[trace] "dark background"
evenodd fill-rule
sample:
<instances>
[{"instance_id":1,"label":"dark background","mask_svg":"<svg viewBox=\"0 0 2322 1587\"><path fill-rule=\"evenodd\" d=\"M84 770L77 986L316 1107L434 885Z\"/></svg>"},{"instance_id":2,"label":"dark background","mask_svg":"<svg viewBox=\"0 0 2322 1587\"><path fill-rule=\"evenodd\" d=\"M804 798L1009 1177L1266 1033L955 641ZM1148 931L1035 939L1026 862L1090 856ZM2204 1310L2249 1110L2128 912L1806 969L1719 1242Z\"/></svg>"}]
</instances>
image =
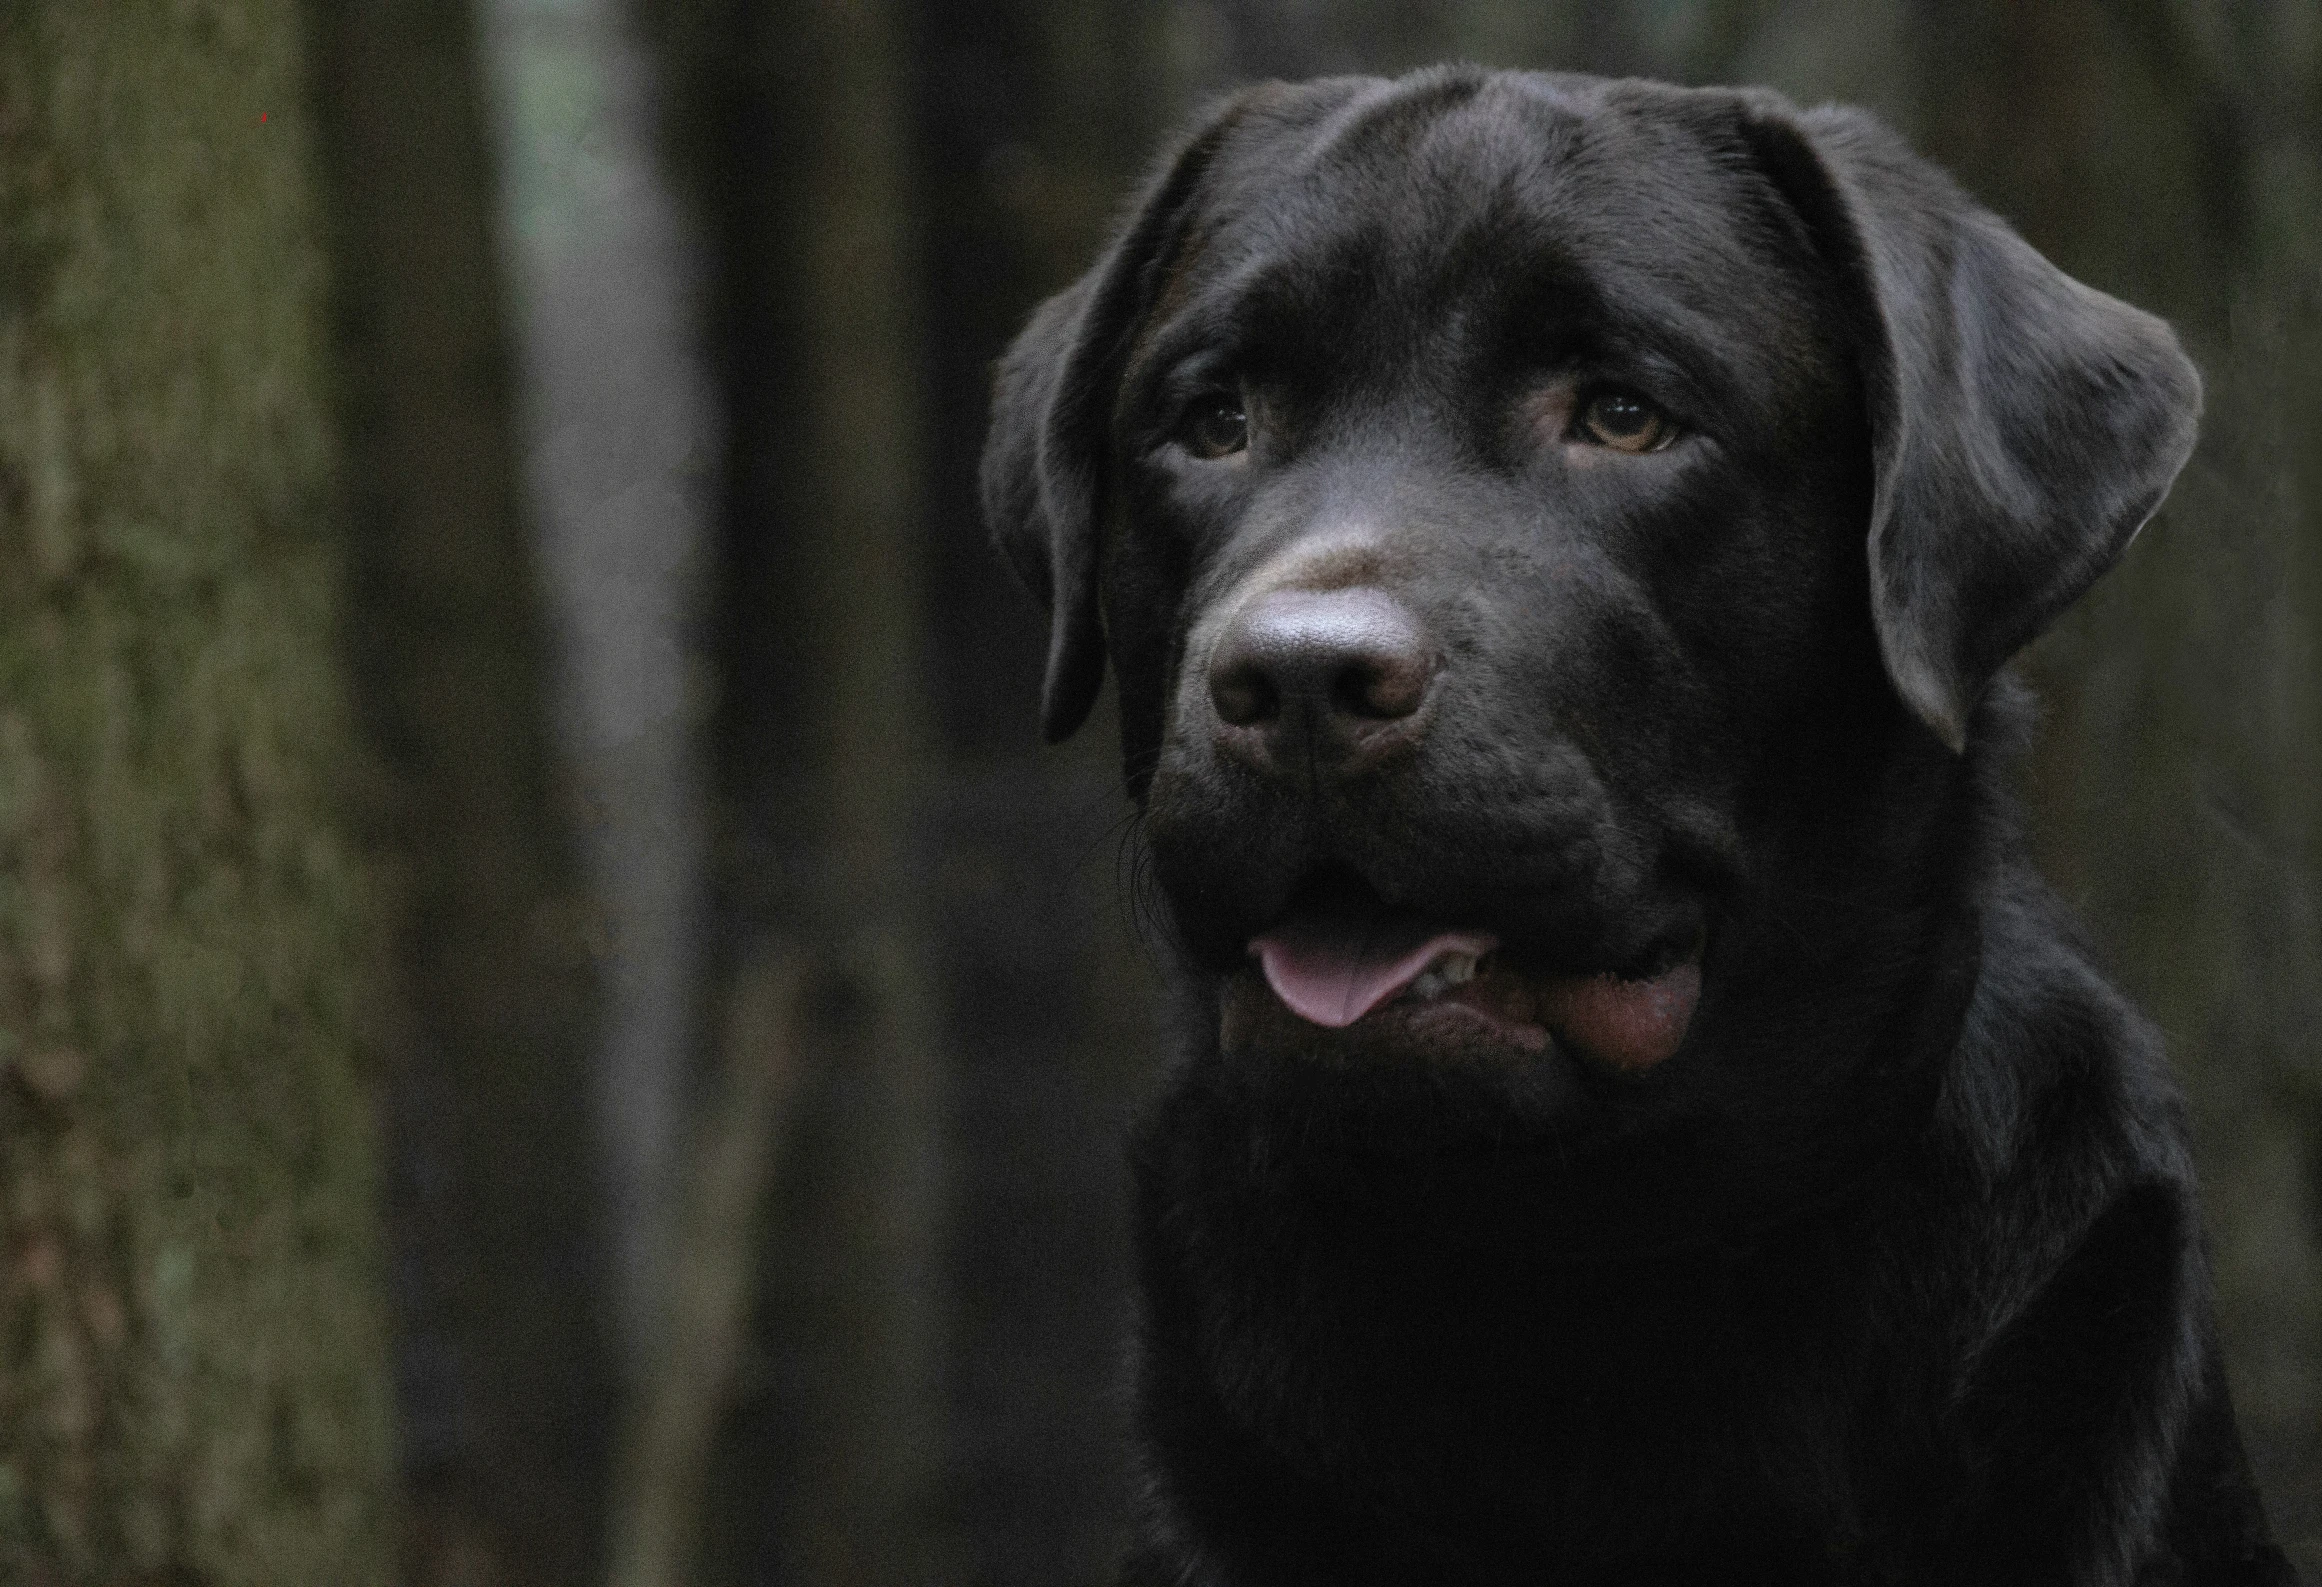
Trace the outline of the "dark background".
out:
<instances>
[{"instance_id":1,"label":"dark background","mask_svg":"<svg viewBox=\"0 0 2322 1587\"><path fill-rule=\"evenodd\" d=\"M2236 1388L2260 1477L2308 1569L2322 1568L2322 1098L2315 864L2322 817L2322 695L2317 695L2322 213L2322 23L2312 5L2109 0L1936 3L1435 0L1425 3L891 3L670 7L634 19L659 94L641 118L700 251L697 338L726 452L701 489L705 879L700 971L714 987L754 941L816 941L851 1007L825 1016L778 1142L755 1310L723 1420L705 1508L709 1581L1100 1581L1123 1521L1124 1121L1155 1079L1153 969L1134 920L1135 853L1103 719L1062 750L1038 747L1034 715L1045 629L983 539L973 493L991 363L1034 303L1083 269L1158 139L1199 97L1259 76L1400 70L1441 59L1772 85L1807 103L1836 97L1878 109L2073 273L2177 322L2211 383L2207 437L2169 507L2121 569L2027 661L2048 713L2024 782L2045 863L2088 917L2120 975L2166 1028L2194 1101Z\"/></svg>"},{"instance_id":2,"label":"dark background","mask_svg":"<svg viewBox=\"0 0 2322 1587\"><path fill-rule=\"evenodd\" d=\"M32 1587L758 1587L1089 1587L1108 1580L1127 1514L1125 1128L1158 1079L1158 979L1108 709L1065 747L1037 742L1044 621L986 544L973 489L992 363L1034 305L1084 269L1157 143L1202 98L1260 76L1403 69L1443 59L1765 85L1881 113L2074 275L2172 319L2209 382L2203 441L2166 507L2118 568L2021 661L2045 712L2020 780L2037 849L2123 983L2165 1030L2191 1104L2234 1396L2279 1532L2322 1579L2322 0L170 0L170 4L0 4L0 1581Z\"/></svg>"}]
</instances>

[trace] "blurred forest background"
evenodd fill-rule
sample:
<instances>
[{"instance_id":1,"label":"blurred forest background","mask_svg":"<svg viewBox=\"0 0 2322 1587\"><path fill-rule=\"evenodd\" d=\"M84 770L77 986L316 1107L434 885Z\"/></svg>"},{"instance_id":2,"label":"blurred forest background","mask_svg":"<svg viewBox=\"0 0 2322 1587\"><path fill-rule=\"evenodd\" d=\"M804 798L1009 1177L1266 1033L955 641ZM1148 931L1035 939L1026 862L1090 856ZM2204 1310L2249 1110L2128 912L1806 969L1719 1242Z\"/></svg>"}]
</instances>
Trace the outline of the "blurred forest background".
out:
<instances>
[{"instance_id":1,"label":"blurred forest background","mask_svg":"<svg viewBox=\"0 0 2322 1587\"><path fill-rule=\"evenodd\" d=\"M0 9L0 1581L37 1587L1093 1584L1107 1580L1124 1519L1125 1120L1155 1080L1156 976L1124 895L1134 842L1105 725L1044 751L1034 725L1043 625L985 545L972 492L991 363L1032 305L1083 268L1155 143L1200 97L1249 79L1469 60L1772 87L1875 107L2075 275L2174 319L2210 381L2202 448L2134 554L2026 660L2048 714L2023 780L2043 858L2170 1042L2194 1107L2235 1396L2277 1524L2310 1574L2322 1567L2322 7L2312 0L983 0L31 0Z\"/></svg>"}]
</instances>

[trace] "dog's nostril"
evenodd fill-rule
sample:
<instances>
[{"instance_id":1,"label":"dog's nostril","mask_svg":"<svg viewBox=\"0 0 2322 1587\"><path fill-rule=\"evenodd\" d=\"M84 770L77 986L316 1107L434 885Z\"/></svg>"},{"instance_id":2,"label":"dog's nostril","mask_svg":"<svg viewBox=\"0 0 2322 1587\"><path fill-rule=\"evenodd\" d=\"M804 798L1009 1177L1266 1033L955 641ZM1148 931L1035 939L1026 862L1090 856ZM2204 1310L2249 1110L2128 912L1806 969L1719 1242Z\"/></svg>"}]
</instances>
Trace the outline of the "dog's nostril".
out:
<instances>
[{"instance_id":1,"label":"dog's nostril","mask_svg":"<svg viewBox=\"0 0 2322 1587\"><path fill-rule=\"evenodd\" d=\"M1270 720L1280 713L1280 696L1273 684L1258 667L1241 665L1214 672L1211 681L1211 695L1216 711L1222 720L1236 726L1251 726Z\"/></svg>"},{"instance_id":2,"label":"dog's nostril","mask_svg":"<svg viewBox=\"0 0 2322 1587\"><path fill-rule=\"evenodd\" d=\"M1332 685L1333 702L1340 711L1357 717L1387 720L1413 715L1421 702L1431 671L1422 655L1365 655L1346 664Z\"/></svg>"},{"instance_id":3,"label":"dog's nostril","mask_svg":"<svg viewBox=\"0 0 2322 1587\"><path fill-rule=\"evenodd\" d=\"M1411 716L1420 708L1435 669L1434 654L1416 620L1401 603L1376 588L1334 591L1278 591L1259 598L1231 625L1211 659L1209 687L1220 720L1235 726L1268 726L1296 714L1301 727L1321 725L1322 720L1388 721Z\"/></svg>"}]
</instances>

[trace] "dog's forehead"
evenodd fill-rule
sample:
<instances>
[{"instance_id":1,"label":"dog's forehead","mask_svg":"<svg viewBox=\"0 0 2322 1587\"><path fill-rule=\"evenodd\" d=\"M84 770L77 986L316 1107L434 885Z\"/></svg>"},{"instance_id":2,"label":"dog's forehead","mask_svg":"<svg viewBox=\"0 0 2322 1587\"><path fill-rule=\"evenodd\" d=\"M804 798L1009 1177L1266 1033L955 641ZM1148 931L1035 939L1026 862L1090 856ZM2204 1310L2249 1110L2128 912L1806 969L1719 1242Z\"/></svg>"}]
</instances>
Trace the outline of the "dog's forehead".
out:
<instances>
[{"instance_id":1,"label":"dog's forehead","mask_svg":"<svg viewBox=\"0 0 2322 1587\"><path fill-rule=\"evenodd\" d=\"M1561 280L1610 313L1724 348L1741 305L1755 317L1750 340L1765 352L1807 338L1808 296L1819 271L1798 227L1748 157L1732 96L1643 84L1533 74L1452 72L1397 83L1313 83L1258 102L1219 151L1164 297L1163 316L1187 305L1300 324L1348 326L1386 298L1454 306L1482 292L1503 296Z\"/></svg>"},{"instance_id":2,"label":"dog's forehead","mask_svg":"<svg viewBox=\"0 0 2322 1587\"><path fill-rule=\"evenodd\" d=\"M1485 228L1559 225L1617 248L1624 237L1649 248L1680 231L1747 244L1762 224L1764 184L1748 169L1729 96L1645 84L1507 73L1381 84L1377 92L1355 95L1331 114L1313 119L1254 115L1222 151L1212 185L1211 215L1255 249L1270 244L1326 248L1351 241L1375 251L1382 241L1448 246Z\"/></svg>"}]
</instances>

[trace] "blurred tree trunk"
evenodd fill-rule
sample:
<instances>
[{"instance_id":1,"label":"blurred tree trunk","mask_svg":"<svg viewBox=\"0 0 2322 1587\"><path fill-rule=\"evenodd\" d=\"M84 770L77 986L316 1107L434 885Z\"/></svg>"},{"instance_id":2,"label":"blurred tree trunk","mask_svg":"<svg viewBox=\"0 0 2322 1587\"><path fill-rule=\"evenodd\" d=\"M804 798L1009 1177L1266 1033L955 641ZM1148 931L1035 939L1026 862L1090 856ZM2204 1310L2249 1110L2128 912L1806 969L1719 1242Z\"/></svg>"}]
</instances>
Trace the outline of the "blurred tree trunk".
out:
<instances>
[{"instance_id":1,"label":"blurred tree trunk","mask_svg":"<svg viewBox=\"0 0 2322 1587\"><path fill-rule=\"evenodd\" d=\"M473 14L464 0L317 0L312 4L340 271L338 298L355 578L351 593L358 702L385 784L373 816L395 945L389 1033L390 1198L410 1517L405 1571L413 1584L578 1584L598 1580L614 1373L589 1084L592 975L569 808L550 737L538 571L519 499L511 385Z\"/></svg>"},{"instance_id":2,"label":"blurred tree trunk","mask_svg":"<svg viewBox=\"0 0 2322 1587\"><path fill-rule=\"evenodd\" d=\"M753 260L742 266L759 311L782 317L786 368L751 370L729 388L735 475L728 516L724 767L743 935L793 934L821 954L828 987L801 1032L810 1069L762 1264L761 1349L781 1396L744 1406L733 1431L747 1449L778 1419L790 1482L772 1516L747 1492L712 1525L747 1545L732 1558L738 1578L852 1587L941 1579L930 1537L940 1411L938 1360L946 1301L933 1260L940 1191L940 1069L921 913L926 873L916 817L930 751L921 642L920 417L915 358L919 298L908 161L907 38L895 0L807 0L749 19L771 115L737 151L770 200L774 170L787 167L793 208L743 204ZM778 689L762 670L774 650L784 674Z\"/></svg>"},{"instance_id":3,"label":"blurred tree trunk","mask_svg":"<svg viewBox=\"0 0 2322 1587\"><path fill-rule=\"evenodd\" d=\"M1141 0L921 0L916 150L922 178L927 484L923 521L930 576L929 633L944 664L930 680L944 773L930 806L951 1157L944 1234L948 1315L945 1523L955 1581L1009 1587L1088 1587L1115 1577L1134 1489L1122 1382L1132 1291L1124 1122L1159 1070L1160 1013L1152 968L1118 884L1130 831L1110 699L1069 746L1044 746L1036 723L1047 623L984 532L976 485L995 361L1038 301L1084 271L1181 104L1170 102L1172 7Z\"/></svg>"},{"instance_id":4,"label":"blurred tree trunk","mask_svg":"<svg viewBox=\"0 0 2322 1587\"><path fill-rule=\"evenodd\" d=\"M192 8L37 5L0 10L0 1579L13 1584L385 1584L391 1573L389 1414L370 1105L357 1058L374 937L365 880L338 808L353 760L340 656L340 568L324 381L324 282L298 17L287 0Z\"/></svg>"},{"instance_id":5,"label":"blurred tree trunk","mask_svg":"<svg viewBox=\"0 0 2322 1587\"><path fill-rule=\"evenodd\" d=\"M2196 32L2165 0L1921 3L1912 16L1923 144L2069 272L2173 319L2208 379L2203 441L2164 510L2123 562L2028 658L2047 711L2027 780L2042 861L2094 927L2129 987L2164 1030L2192 1105L2229 1364L2246 1440L2284 1539L2308 1571L2322 1569L2322 1045L2322 849L2322 502L2312 492L2322 428L2313 379L2322 351L2312 272L2322 233L2313 186L2322 161L2308 84L2278 80L2296 40L2267 36L2264 8L2249 7L2232 28Z\"/></svg>"},{"instance_id":6,"label":"blurred tree trunk","mask_svg":"<svg viewBox=\"0 0 2322 1587\"><path fill-rule=\"evenodd\" d=\"M917 253L908 153L910 40L899 0L806 0L763 8L708 0L647 13L665 52L675 152L716 253L715 333L729 436L727 496L713 595L720 693L714 721L726 999L790 944L808 956L810 988L796 1034L801 1067L760 1248L754 1328L706 1502L703 1580L792 1581L832 1587L942 1579L933 1537L945 1299L934 1248L941 1193L941 1062L926 947L920 805L931 752L923 652Z\"/></svg>"}]
</instances>

